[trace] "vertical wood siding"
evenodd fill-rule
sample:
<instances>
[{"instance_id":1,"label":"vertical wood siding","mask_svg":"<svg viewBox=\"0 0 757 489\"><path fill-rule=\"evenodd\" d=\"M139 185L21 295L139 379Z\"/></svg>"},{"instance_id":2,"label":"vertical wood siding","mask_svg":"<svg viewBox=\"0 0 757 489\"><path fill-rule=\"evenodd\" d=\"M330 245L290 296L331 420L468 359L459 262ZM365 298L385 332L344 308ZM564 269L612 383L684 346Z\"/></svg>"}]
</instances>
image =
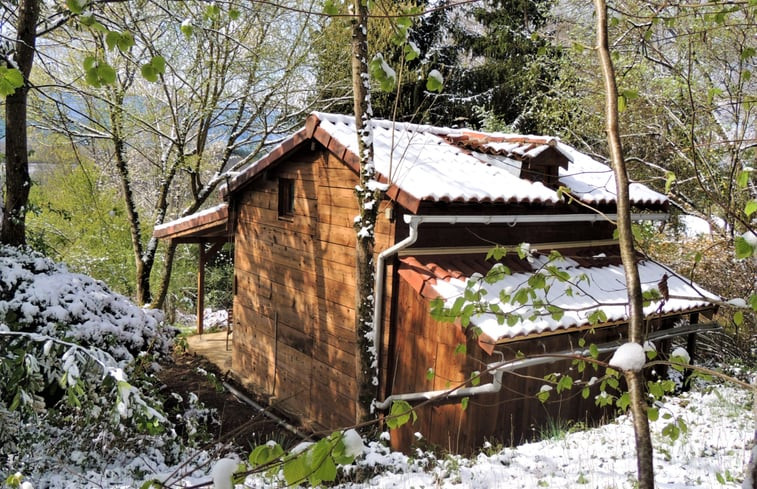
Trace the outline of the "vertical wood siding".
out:
<instances>
[{"instance_id":1,"label":"vertical wood siding","mask_svg":"<svg viewBox=\"0 0 757 489\"><path fill-rule=\"evenodd\" d=\"M238 318L232 355L232 369L243 383L304 424L315 429L331 429L352 424L355 418L355 335L354 331L355 235L353 224L358 209L353 187L358 183L357 176L339 160L324 152L299 151L258 179L237 199L237 212L235 258L236 288L234 317ZM278 177L294 180L294 216L288 219L278 217ZM377 251L386 248L393 234L393 225L382 215L377 230Z\"/></svg>"}]
</instances>

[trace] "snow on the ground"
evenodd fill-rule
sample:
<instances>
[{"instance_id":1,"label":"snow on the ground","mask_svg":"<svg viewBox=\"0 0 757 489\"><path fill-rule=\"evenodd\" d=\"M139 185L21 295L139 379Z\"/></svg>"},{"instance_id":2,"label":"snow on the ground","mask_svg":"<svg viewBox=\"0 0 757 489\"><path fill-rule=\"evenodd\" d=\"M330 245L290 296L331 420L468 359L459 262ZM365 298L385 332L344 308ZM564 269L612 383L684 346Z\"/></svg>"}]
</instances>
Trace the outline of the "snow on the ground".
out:
<instances>
[{"instance_id":1,"label":"snow on the ground","mask_svg":"<svg viewBox=\"0 0 757 489\"><path fill-rule=\"evenodd\" d=\"M630 417L624 416L609 424L592 430L566 434L563 438L543 441L478 455L472 459L449 456L438 460L427 454L419 454L412 458L378 449L374 443L360 466L376 464L395 468L395 473L383 473L362 484L343 484L344 488L414 488L428 487L485 489L498 487L537 488L633 488L636 475L636 465L633 430ZM749 413L749 393L734 388L717 386L704 392L689 393L666 402L658 420L652 424L655 453L655 471L657 487L664 489L740 487L754 434L754 421ZM677 418L682 419L689 430L674 442L661 434L664 427ZM424 472L421 467L430 462L432 469ZM672 419L662 419L669 414Z\"/></svg>"},{"instance_id":2,"label":"snow on the ground","mask_svg":"<svg viewBox=\"0 0 757 489\"><path fill-rule=\"evenodd\" d=\"M225 328L228 323L228 310L214 310L207 308L204 311L203 319L203 323L205 328Z\"/></svg>"},{"instance_id":3,"label":"snow on the ground","mask_svg":"<svg viewBox=\"0 0 757 489\"><path fill-rule=\"evenodd\" d=\"M352 466L346 468L346 476L338 487L342 489L381 488L464 488L469 489L508 488L536 489L545 488L629 489L635 488L636 466L633 429L630 417L624 415L609 424L589 430L560 434L552 439L504 449L489 447L476 457L439 456L419 450L411 457L389 450L379 442L370 442L363 456ZM754 433L750 394L744 390L717 385L667 400L660 410L660 418L651 424L655 454L655 485L660 489L739 488L751 450ZM72 489L90 487L90 480L102 486L123 489L141 487L142 481L132 479L133 470L146 471L146 478L163 480L171 474L174 488L177 473L192 473L180 486L211 482L216 474L207 473L218 459L229 458L228 453L214 457L202 451L196 459L174 472L174 467L141 465L142 457L131 455L129 465L109 467L105 472L82 474L47 474L44 480L32 481L36 487L63 488ZM283 481L268 480L260 476L249 476L245 484L234 487L263 489L283 487ZM682 419L687 429L675 442L661 433L667 424ZM348 482L357 473L375 474L360 482ZM248 453L239 453L239 457L246 460Z\"/></svg>"}]
</instances>

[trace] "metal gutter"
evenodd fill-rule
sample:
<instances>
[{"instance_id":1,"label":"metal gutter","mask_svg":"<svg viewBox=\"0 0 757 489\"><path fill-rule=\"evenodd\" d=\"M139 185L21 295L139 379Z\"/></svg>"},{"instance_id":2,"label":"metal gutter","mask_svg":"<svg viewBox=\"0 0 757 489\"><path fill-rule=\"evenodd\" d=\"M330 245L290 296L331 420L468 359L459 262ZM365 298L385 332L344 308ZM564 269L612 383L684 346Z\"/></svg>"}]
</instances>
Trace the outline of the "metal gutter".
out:
<instances>
[{"instance_id":1,"label":"metal gutter","mask_svg":"<svg viewBox=\"0 0 757 489\"><path fill-rule=\"evenodd\" d=\"M458 255L467 254L486 254L492 249L492 245L484 246L454 247L432 247L414 248L410 250L400 250L398 256L405 256L410 255L415 256L438 255L454 254ZM606 239L604 240L596 240L561 242L530 242L530 250L540 250L569 249L618 245L618 239ZM509 251L516 252L521 248L517 245L505 245L499 247Z\"/></svg>"},{"instance_id":2,"label":"metal gutter","mask_svg":"<svg viewBox=\"0 0 757 489\"><path fill-rule=\"evenodd\" d=\"M496 393L500 391L502 386L502 377L505 371L513 371L533 366L552 363L563 360L570 355L590 356L588 348L580 350L566 350L533 358L495 362L487 365L487 371L493 375L493 381L487 384L471 387L464 387L452 391L448 389L392 395L388 397L383 401L375 403L375 407L381 410L388 409L394 401L403 401L412 402L423 401L436 398L443 399L453 399L491 393ZM716 323L695 324L687 326L654 332L647 337L647 341L658 341L688 334L714 331L722 328ZM616 350L628 341L619 340L607 343L596 346L599 353L605 353Z\"/></svg>"},{"instance_id":3,"label":"metal gutter","mask_svg":"<svg viewBox=\"0 0 757 489\"><path fill-rule=\"evenodd\" d=\"M607 214L596 213L592 214L550 214L492 215L472 216L446 215L411 215L410 218L421 218L423 223L444 223L449 224L476 223L481 224L504 223L513 226L520 223L541 223L590 222L613 221L617 220L617 214ZM633 213L630 218L635 221L665 221L669 217L667 213Z\"/></svg>"}]
</instances>

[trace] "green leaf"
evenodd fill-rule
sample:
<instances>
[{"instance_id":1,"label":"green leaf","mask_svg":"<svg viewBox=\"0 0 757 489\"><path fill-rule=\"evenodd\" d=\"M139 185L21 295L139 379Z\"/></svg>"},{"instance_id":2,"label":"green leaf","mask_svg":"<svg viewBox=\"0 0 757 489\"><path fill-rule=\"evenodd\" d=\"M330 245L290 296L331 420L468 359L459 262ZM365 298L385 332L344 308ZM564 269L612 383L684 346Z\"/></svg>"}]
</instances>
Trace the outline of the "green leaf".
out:
<instances>
[{"instance_id":1,"label":"green leaf","mask_svg":"<svg viewBox=\"0 0 757 489\"><path fill-rule=\"evenodd\" d=\"M507 249L499 245L498 245L488 251L486 258L486 260L492 259L497 260L501 260L507 253Z\"/></svg>"},{"instance_id":2,"label":"green leaf","mask_svg":"<svg viewBox=\"0 0 757 489\"><path fill-rule=\"evenodd\" d=\"M535 289L544 289L546 286L546 279L544 275L540 273L535 273L529 277L528 282L529 286Z\"/></svg>"},{"instance_id":3,"label":"green leaf","mask_svg":"<svg viewBox=\"0 0 757 489\"><path fill-rule=\"evenodd\" d=\"M751 307L753 311L757 312L757 294L753 294L749 296L748 302Z\"/></svg>"},{"instance_id":4,"label":"green leaf","mask_svg":"<svg viewBox=\"0 0 757 489\"><path fill-rule=\"evenodd\" d=\"M628 407L630 404L630 396L628 392L624 392L616 401L616 405L620 410L625 411Z\"/></svg>"},{"instance_id":5,"label":"green leaf","mask_svg":"<svg viewBox=\"0 0 757 489\"><path fill-rule=\"evenodd\" d=\"M748 46L744 48L743 47L740 57L742 61L745 61L757 55L757 51L754 47Z\"/></svg>"},{"instance_id":6,"label":"green leaf","mask_svg":"<svg viewBox=\"0 0 757 489\"><path fill-rule=\"evenodd\" d=\"M114 50L120 37L120 33L115 31L108 31L106 35L105 40L107 46L110 51Z\"/></svg>"},{"instance_id":7,"label":"green leaf","mask_svg":"<svg viewBox=\"0 0 757 489\"><path fill-rule=\"evenodd\" d=\"M113 84L116 80L116 73L114 69L104 61L89 56L84 59L83 65L85 72L85 81L93 87L98 88L104 85Z\"/></svg>"},{"instance_id":8,"label":"green leaf","mask_svg":"<svg viewBox=\"0 0 757 489\"><path fill-rule=\"evenodd\" d=\"M161 56L154 56L153 58L152 56L150 63L155 69L158 73L163 74L165 71L165 59Z\"/></svg>"},{"instance_id":9,"label":"green leaf","mask_svg":"<svg viewBox=\"0 0 757 489\"><path fill-rule=\"evenodd\" d=\"M230 20L236 20L241 16L241 12L238 9L234 8L230 8L228 16L229 15Z\"/></svg>"},{"instance_id":10,"label":"green leaf","mask_svg":"<svg viewBox=\"0 0 757 489\"><path fill-rule=\"evenodd\" d=\"M220 7L214 3L212 3L205 8L204 15L208 20L217 20L220 16L221 11Z\"/></svg>"},{"instance_id":11,"label":"green leaf","mask_svg":"<svg viewBox=\"0 0 757 489\"><path fill-rule=\"evenodd\" d=\"M621 113L625 111L627 107L627 103L625 95L619 94L617 98L618 113L619 112Z\"/></svg>"},{"instance_id":12,"label":"green leaf","mask_svg":"<svg viewBox=\"0 0 757 489\"><path fill-rule=\"evenodd\" d=\"M135 45L135 42L133 36L130 32L126 31L121 34L118 40L117 45L119 49L122 53L126 53L131 47Z\"/></svg>"},{"instance_id":13,"label":"green leaf","mask_svg":"<svg viewBox=\"0 0 757 489\"><path fill-rule=\"evenodd\" d=\"M66 0L66 3L65 1L67 7L73 14L77 14L77 15L82 13L84 8L84 3L79 1L80 0Z\"/></svg>"},{"instance_id":14,"label":"green leaf","mask_svg":"<svg viewBox=\"0 0 757 489\"><path fill-rule=\"evenodd\" d=\"M409 44L406 44L403 49L405 56L405 60L407 61L411 61L418 58L420 53L417 51L417 47L415 47L414 43L413 45Z\"/></svg>"},{"instance_id":15,"label":"green leaf","mask_svg":"<svg viewBox=\"0 0 757 489\"><path fill-rule=\"evenodd\" d=\"M396 79L396 74L393 69L389 66L380 53L377 53L369 63L369 68L371 77L378 81L382 91L386 91L388 92L393 90Z\"/></svg>"},{"instance_id":16,"label":"green leaf","mask_svg":"<svg viewBox=\"0 0 757 489\"><path fill-rule=\"evenodd\" d=\"M658 418L659 420L659 409L655 407L649 407L647 410L647 414L649 421L655 422Z\"/></svg>"},{"instance_id":17,"label":"green leaf","mask_svg":"<svg viewBox=\"0 0 757 489\"><path fill-rule=\"evenodd\" d=\"M708 95L707 96L709 105L710 104L712 104L716 96L722 95L723 94L723 90L719 88L715 87L711 87L708 91Z\"/></svg>"},{"instance_id":18,"label":"green leaf","mask_svg":"<svg viewBox=\"0 0 757 489\"><path fill-rule=\"evenodd\" d=\"M662 431L662 435L669 437L671 441L675 441L679 438L680 434L680 430L675 423L670 423L664 427Z\"/></svg>"},{"instance_id":19,"label":"green leaf","mask_svg":"<svg viewBox=\"0 0 757 489\"><path fill-rule=\"evenodd\" d=\"M673 183L676 179L676 174L670 171L669 171L666 173L665 194L669 193Z\"/></svg>"},{"instance_id":20,"label":"green leaf","mask_svg":"<svg viewBox=\"0 0 757 489\"><path fill-rule=\"evenodd\" d=\"M573 385L573 379L570 375L565 375L560 378L556 389L558 394L565 390L570 390Z\"/></svg>"},{"instance_id":21,"label":"green leaf","mask_svg":"<svg viewBox=\"0 0 757 489\"><path fill-rule=\"evenodd\" d=\"M480 384L481 380L481 373L478 371L474 371L473 373L472 371L470 378L470 382L472 386L477 386Z\"/></svg>"},{"instance_id":22,"label":"green leaf","mask_svg":"<svg viewBox=\"0 0 757 489\"><path fill-rule=\"evenodd\" d=\"M97 62L96 58L95 58L91 56L86 56L83 62L83 66L85 70L89 70L96 66Z\"/></svg>"},{"instance_id":23,"label":"green leaf","mask_svg":"<svg viewBox=\"0 0 757 489\"><path fill-rule=\"evenodd\" d=\"M248 458L250 464L254 467L267 464L277 459L283 455L284 451L278 443L273 444L266 444L256 447L250 454Z\"/></svg>"},{"instance_id":24,"label":"green leaf","mask_svg":"<svg viewBox=\"0 0 757 489\"><path fill-rule=\"evenodd\" d=\"M548 304L547 309L550 313L551 318L556 321L559 321L564 317L565 311L558 307L550 305L549 306Z\"/></svg>"},{"instance_id":25,"label":"green leaf","mask_svg":"<svg viewBox=\"0 0 757 489\"><path fill-rule=\"evenodd\" d=\"M113 84L116 80L116 72L111 66L104 62L100 62L102 63L98 64L97 71L98 76L102 83L108 85Z\"/></svg>"},{"instance_id":26,"label":"green leaf","mask_svg":"<svg viewBox=\"0 0 757 489\"><path fill-rule=\"evenodd\" d=\"M340 11L339 7L340 3L333 0L325 0L323 7L323 13L326 15L337 15Z\"/></svg>"},{"instance_id":27,"label":"green leaf","mask_svg":"<svg viewBox=\"0 0 757 489\"><path fill-rule=\"evenodd\" d=\"M391 429L395 429L405 424L412 419L414 423L417 418L417 414L412 409L411 405L406 401L403 400L393 401L389 415L386 419L387 426Z\"/></svg>"},{"instance_id":28,"label":"green leaf","mask_svg":"<svg viewBox=\"0 0 757 489\"><path fill-rule=\"evenodd\" d=\"M750 258L753 254L757 254L757 250L742 236L740 236L735 239L735 252L736 258L741 259Z\"/></svg>"},{"instance_id":29,"label":"green leaf","mask_svg":"<svg viewBox=\"0 0 757 489\"><path fill-rule=\"evenodd\" d=\"M517 290L513 298L514 301L519 304L523 305L527 303L529 298L528 289L524 287L521 287L521 288Z\"/></svg>"},{"instance_id":30,"label":"green leaf","mask_svg":"<svg viewBox=\"0 0 757 489\"><path fill-rule=\"evenodd\" d=\"M734 313L733 317L733 321L736 326L740 326L743 324L744 318L743 312L740 310Z\"/></svg>"},{"instance_id":31,"label":"green leaf","mask_svg":"<svg viewBox=\"0 0 757 489\"><path fill-rule=\"evenodd\" d=\"M430 381L434 379L435 377L435 372L433 368L428 368L426 374L426 379Z\"/></svg>"},{"instance_id":32,"label":"green leaf","mask_svg":"<svg viewBox=\"0 0 757 489\"><path fill-rule=\"evenodd\" d=\"M537 394L537 399L542 403L544 403L549 399L551 390L543 387Z\"/></svg>"},{"instance_id":33,"label":"green leaf","mask_svg":"<svg viewBox=\"0 0 757 489\"><path fill-rule=\"evenodd\" d=\"M192 35L194 31L194 28L189 19L185 19L187 20L183 21L180 27L181 32L182 32L187 39L191 38Z\"/></svg>"},{"instance_id":34,"label":"green leaf","mask_svg":"<svg viewBox=\"0 0 757 489\"><path fill-rule=\"evenodd\" d=\"M307 478L310 471L305 462L305 457L301 455L291 459L284 463L283 470L285 480L288 485L293 486L304 482Z\"/></svg>"},{"instance_id":35,"label":"green leaf","mask_svg":"<svg viewBox=\"0 0 757 489\"><path fill-rule=\"evenodd\" d=\"M752 217L750 216L756 212L757 212L757 198L756 200L752 200L747 203L745 207L745 213L747 217Z\"/></svg>"},{"instance_id":36,"label":"green leaf","mask_svg":"<svg viewBox=\"0 0 757 489\"><path fill-rule=\"evenodd\" d=\"M456 345L454 352L455 355L463 355L467 354L467 347L464 343L460 343Z\"/></svg>"},{"instance_id":37,"label":"green leaf","mask_svg":"<svg viewBox=\"0 0 757 489\"><path fill-rule=\"evenodd\" d=\"M0 66L0 97L6 97L13 94L17 88L23 87L24 81L23 74L18 69L12 68L8 68L5 66Z\"/></svg>"},{"instance_id":38,"label":"green leaf","mask_svg":"<svg viewBox=\"0 0 757 489\"><path fill-rule=\"evenodd\" d=\"M594 325L608 321L606 314L603 310L595 310L588 316L589 324Z\"/></svg>"},{"instance_id":39,"label":"green leaf","mask_svg":"<svg viewBox=\"0 0 757 489\"><path fill-rule=\"evenodd\" d=\"M344 442L346 432L337 431L328 439L336 441L331 452L331 456L336 464L343 465L351 464L354 461L355 457L353 453L347 454L347 448Z\"/></svg>"},{"instance_id":40,"label":"green leaf","mask_svg":"<svg viewBox=\"0 0 757 489\"><path fill-rule=\"evenodd\" d=\"M591 358L596 359L599 357L599 350L597 346L597 345L592 343L589 348Z\"/></svg>"},{"instance_id":41,"label":"green leaf","mask_svg":"<svg viewBox=\"0 0 757 489\"><path fill-rule=\"evenodd\" d=\"M466 396L461 399L461 407L464 412L467 408L469 403L469 397Z\"/></svg>"},{"instance_id":42,"label":"green leaf","mask_svg":"<svg viewBox=\"0 0 757 489\"><path fill-rule=\"evenodd\" d=\"M443 77L439 71L434 69L429 72L427 79L426 85L426 89L431 92L436 92L441 93L443 86L444 81Z\"/></svg>"},{"instance_id":43,"label":"green leaf","mask_svg":"<svg viewBox=\"0 0 757 489\"><path fill-rule=\"evenodd\" d=\"M153 67L149 64L146 64L141 67L141 74L143 78L150 82L157 82L159 78Z\"/></svg>"},{"instance_id":44,"label":"green leaf","mask_svg":"<svg viewBox=\"0 0 757 489\"><path fill-rule=\"evenodd\" d=\"M141 67L141 73L144 78L148 81L153 82L157 82L159 78L159 75L165 73L165 61L163 57L159 56L154 56L149 62Z\"/></svg>"},{"instance_id":45,"label":"green leaf","mask_svg":"<svg viewBox=\"0 0 757 489\"><path fill-rule=\"evenodd\" d=\"M590 389L587 385L587 387L584 387L581 392L581 395L583 399L588 399L588 398L590 394Z\"/></svg>"},{"instance_id":46,"label":"green leaf","mask_svg":"<svg viewBox=\"0 0 757 489\"><path fill-rule=\"evenodd\" d=\"M664 395L664 391L663 387L660 383L656 382L649 382L648 387L649 393L656 399L661 399Z\"/></svg>"},{"instance_id":47,"label":"green leaf","mask_svg":"<svg viewBox=\"0 0 757 489\"><path fill-rule=\"evenodd\" d=\"M324 481L333 481L336 477L336 467L331 456L331 446L329 439L323 438L309 448L305 454L306 466L310 468L308 479L309 483L314 487L319 485Z\"/></svg>"},{"instance_id":48,"label":"green leaf","mask_svg":"<svg viewBox=\"0 0 757 489\"><path fill-rule=\"evenodd\" d=\"M748 185L751 171L749 170L741 170L737 176L737 182L738 186L742 188L746 188Z\"/></svg>"}]
</instances>

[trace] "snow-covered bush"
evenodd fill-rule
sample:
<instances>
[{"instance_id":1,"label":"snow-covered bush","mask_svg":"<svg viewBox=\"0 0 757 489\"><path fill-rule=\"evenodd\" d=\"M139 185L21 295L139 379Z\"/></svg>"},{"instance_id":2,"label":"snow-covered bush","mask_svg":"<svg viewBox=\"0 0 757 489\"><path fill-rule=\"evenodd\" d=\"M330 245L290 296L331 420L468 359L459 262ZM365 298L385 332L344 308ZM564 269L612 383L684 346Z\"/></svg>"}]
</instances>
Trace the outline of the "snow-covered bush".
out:
<instances>
[{"instance_id":1,"label":"snow-covered bush","mask_svg":"<svg viewBox=\"0 0 757 489\"><path fill-rule=\"evenodd\" d=\"M143 443L145 438L160 434L166 450L174 438L172 426L165 416L152 379L159 358L170 353L175 330L163 324L160 311L138 308L126 298L110 291L105 284L84 275L69 273L65 267L33 252L0 246L0 427L0 472L20 470L32 466L39 470L41 464L59 464L90 467Z\"/></svg>"}]
</instances>

